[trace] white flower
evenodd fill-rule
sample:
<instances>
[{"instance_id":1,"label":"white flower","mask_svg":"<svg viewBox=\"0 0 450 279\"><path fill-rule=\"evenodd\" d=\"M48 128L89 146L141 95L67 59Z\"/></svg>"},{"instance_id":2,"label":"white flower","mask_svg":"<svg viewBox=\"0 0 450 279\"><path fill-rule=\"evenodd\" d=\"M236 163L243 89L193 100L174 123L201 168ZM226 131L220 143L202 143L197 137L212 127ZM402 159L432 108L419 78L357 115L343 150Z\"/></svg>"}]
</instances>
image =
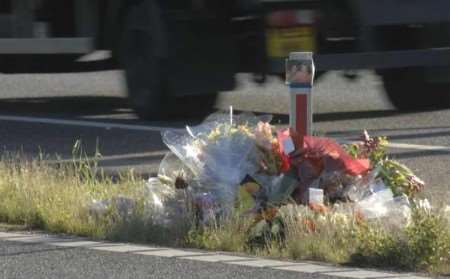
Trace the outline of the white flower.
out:
<instances>
[{"instance_id":1,"label":"white flower","mask_svg":"<svg viewBox=\"0 0 450 279\"><path fill-rule=\"evenodd\" d=\"M418 208L423 210L427 212L430 212L432 208L430 203L428 199L421 199L423 200L418 200L417 207L418 205Z\"/></svg>"}]
</instances>

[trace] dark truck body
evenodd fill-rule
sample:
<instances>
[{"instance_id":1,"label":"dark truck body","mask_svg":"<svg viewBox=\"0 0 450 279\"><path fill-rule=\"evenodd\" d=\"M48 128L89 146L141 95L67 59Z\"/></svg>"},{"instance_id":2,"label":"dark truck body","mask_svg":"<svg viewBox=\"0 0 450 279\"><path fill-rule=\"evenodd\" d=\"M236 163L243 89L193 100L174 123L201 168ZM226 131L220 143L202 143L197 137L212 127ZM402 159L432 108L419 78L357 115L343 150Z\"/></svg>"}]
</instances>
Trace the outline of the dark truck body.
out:
<instances>
[{"instance_id":1,"label":"dark truck body","mask_svg":"<svg viewBox=\"0 0 450 279\"><path fill-rule=\"evenodd\" d=\"M151 61L148 65L158 65L158 69L153 69L148 73L164 80L164 84L150 85L153 93L143 98L136 97L142 93L130 94L136 105L142 104L141 109L150 101L150 95L164 87L165 91L182 95L205 94L234 88L234 73L253 72L255 81L263 82L266 74L282 75L284 71L284 59L290 51L314 51L317 71L367 69L375 69L386 81L388 93L398 107L402 106L402 97L396 92L412 90L407 87L408 79L420 77L421 85L433 88L438 76L439 93L447 90L446 84L450 84L450 76L446 66L450 66L450 2L446 0L287 0L283 1L273 0L160 0L0 0L0 72L10 73L23 72L52 72L93 71L112 68L124 68L128 72L144 70L145 65L135 70L136 58L130 59L131 52L140 52ZM111 56L103 61L80 62L78 58L97 50L110 50ZM138 34L141 47L130 43L130 33ZM391 77L405 80L403 85L393 84ZM139 83L142 77L131 83ZM137 75L127 76L129 80Z\"/></svg>"}]
</instances>

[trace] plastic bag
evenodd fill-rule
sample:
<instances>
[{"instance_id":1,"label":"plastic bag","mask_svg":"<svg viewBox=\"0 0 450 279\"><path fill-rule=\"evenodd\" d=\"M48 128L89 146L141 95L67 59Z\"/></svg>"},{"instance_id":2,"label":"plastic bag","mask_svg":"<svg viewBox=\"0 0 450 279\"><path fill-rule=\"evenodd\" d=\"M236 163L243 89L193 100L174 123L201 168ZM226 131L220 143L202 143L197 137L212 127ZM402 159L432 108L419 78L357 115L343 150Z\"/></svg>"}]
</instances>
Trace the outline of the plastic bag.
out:
<instances>
[{"instance_id":1,"label":"plastic bag","mask_svg":"<svg viewBox=\"0 0 450 279\"><path fill-rule=\"evenodd\" d=\"M394 194L390 188L386 187L383 181L378 179L370 185L370 191L368 195L356 203L355 208L362 216L365 219L370 221L375 220L381 221L384 226L399 227L407 226L411 219L411 210L409 200L405 195L394 197Z\"/></svg>"},{"instance_id":2,"label":"plastic bag","mask_svg":"<svg viewBox=\"0 0 450 279\"><path fill-rule=\"evenodd\" d=\"M159 179L154 177L149 179L145 185L144 195L145 199L144 206L144 214L146 217L152 224L167 227L175 224L179 224L179 220L183 220L187 221L190 220L190 214L192 214L191 201L189 193L184 190L177 190L164 183Z\"/></svg>"},{"instance_id":3,"label":"plastic bag","mask_svg":"<svg viewBox=\"0 0 450 279\"><path fill-rule=\"evenodd\" d=\"M112 208L116 210L118 215L124 220L127 220L133 213L136 208L137 204L136 200L130 197L122 195L118 195L108 199L99 200L93 199L88 207L89 215L95 218L100 219L104 217L108 212Z\"/></svg>"},{"instance_id":4,"label":"plastic bag","mask_svg":"<svg viewBox=\"0 0 450 279\"><path fill-rule=\"evenodd\" d=\"M288 173L277 176L271 176L256 174L252 176L257 183L262 186L262 191L256 196L257 204L265 203L272 206L279 206L285 203L290 199L292 194L298 185L298 181L294 173Z\"/></svg>"},{"instance_id":5,"label":"plastic bag","mask_svg":"<svg viewBox=\"0 0 450 279\"><path fill-rule=\"evenodd\" d=\"M89 217L90 216L91 216L97 219L99 219L103 217L108 211L110 204L109 200L102 200L92 199L92 200L88 206Z\"/></svg>"},{"instance_id":6,"label":"plastic bag","mask_svg":"<svg viewBox=\"0 0 450 279\"><path fill-rule=\"evenodd\" d=\"M375 191L382 188L387 187L381 179L376 179L380 171L376 168L365 175L361 176L354 177L352 181L345 187L344 192L344 196L350 200L350 201L357 202L371 195Z\"/></svg>"},{"instance_id":7,"label":"plastic bag","mask_svg":"<svg viewBox=\"0 0 450 279\"><path fill-rule=\"evenodd\" d=\"M270 117L259 117L249 114L233 115L231 112L230 115L224 114L214 114L209 117L200 125L193 127L187 127L185 131L166 131L162 133L163 141L169 148L189 169L197 181L196 185L202 188L202 191L212 194L222 206L231 209L237 196L240 182L249 174L256 172L258 168L254 161L250 159L250 155L255 148L254 130L258 122L265 119L270 120Z\"/></svg>"}]
</instances>

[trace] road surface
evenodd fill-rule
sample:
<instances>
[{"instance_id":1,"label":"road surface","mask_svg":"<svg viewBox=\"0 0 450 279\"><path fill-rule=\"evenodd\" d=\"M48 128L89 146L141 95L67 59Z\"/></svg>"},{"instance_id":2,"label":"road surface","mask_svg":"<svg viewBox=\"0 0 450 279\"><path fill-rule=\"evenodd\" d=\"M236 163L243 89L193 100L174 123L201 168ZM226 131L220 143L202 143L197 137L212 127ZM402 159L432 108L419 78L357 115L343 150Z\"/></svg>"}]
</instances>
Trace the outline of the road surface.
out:
<instances>
[{"instance_id":1,"label":"road surface","mask_svg":"<svg viewBox=\"0 0 450 279\"><path fill-rule=\"evenodd\" d=\"M99 242L84 239L66 238L42 234L6 233L0 231L0 278L47 278L81 278L85 279L94 278L231 278L235 279L272 278L301 278L310 279L345 278L385 278L424 279L427 277L411 274L372 270L310 262L291 262L258 258L227 253L182 249L177 249L135 244Z\"/></svg>"}]
</instances>

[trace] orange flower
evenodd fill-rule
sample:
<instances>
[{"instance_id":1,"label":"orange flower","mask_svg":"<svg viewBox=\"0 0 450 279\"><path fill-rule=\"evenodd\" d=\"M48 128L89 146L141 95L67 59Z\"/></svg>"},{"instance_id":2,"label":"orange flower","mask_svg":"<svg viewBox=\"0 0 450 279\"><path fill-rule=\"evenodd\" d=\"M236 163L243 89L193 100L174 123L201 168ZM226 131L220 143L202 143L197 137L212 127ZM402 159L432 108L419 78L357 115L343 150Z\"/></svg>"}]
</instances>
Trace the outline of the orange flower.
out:
<instances>
[{"instance_id":1,"label":"orange flower","mask_svg":"<svg viewBox=\"0 0 450 279\"><path fill-rule=\"evenodd\" d=\"M271 207L273 208L267 208L263 210L262 215L265 220L269 221L273 220L276 215L277 215L279 209Z\"/></svg>"},{"instance_id":2,"label":"orange flower","mask_svg":"<svg viewBox=\"0 0 450 279\"><path fill-rule=\"evenodd\" d=\"M303 225L305 226L309 233L313 233L317 232L317 230L315 222L309 218L304 218L303 221Z\"/></svg>"},{"instance_id":3,"label":"orange flower","mask_svg":"<svg viewBox=\"0 0 450 279\"><path fill-rule=\"evenodd\" d=\"M309 203L309 208L313 211L317 213L324 214L328 212L329 212L329 208L323 204L315 203Z\"/></svg>"}]
</instances>

